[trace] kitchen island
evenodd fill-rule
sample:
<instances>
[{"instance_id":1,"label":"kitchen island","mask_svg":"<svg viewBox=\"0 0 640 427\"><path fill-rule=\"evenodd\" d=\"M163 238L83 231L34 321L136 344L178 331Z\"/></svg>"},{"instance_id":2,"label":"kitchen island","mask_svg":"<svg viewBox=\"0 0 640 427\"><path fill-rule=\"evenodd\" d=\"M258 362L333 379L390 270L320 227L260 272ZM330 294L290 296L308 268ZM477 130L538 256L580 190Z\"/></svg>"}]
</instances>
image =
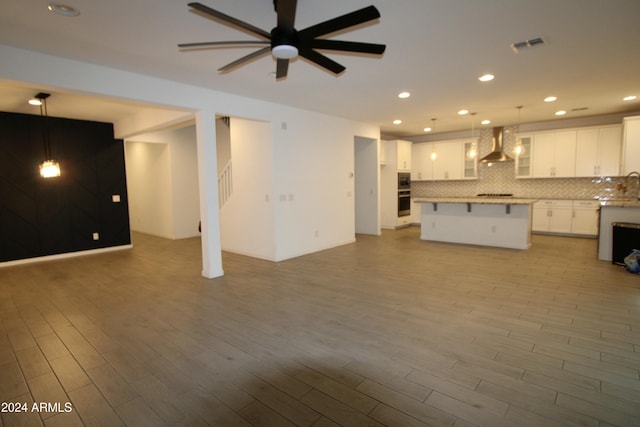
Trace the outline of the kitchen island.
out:
<instances>
[{"instance_id":1,"label":"kitchen island","mask_svg":"<svg viewBox=\"0 0 640 427\"><path fill-rule=\"evenodd\" d=\"M532 199L509 197L458 197L454 198L417 198L413 201L422 205L421 220L421 239L424 240L500 247L518 249L528 249L531 245L531 235L532 205L538 200Z\"/></svg>"},{"instance_id":2,"label":"kitchen island","mask_svg":"<svg viewBox=\"0 0 640 427\"><path fill-rule=\"evenodd\" d=\"M600 214L598 250L598 259L612 262L613 242L613 223L640 223L640 200L611 200L601 201Z\"/></svg>"}]
</instances>

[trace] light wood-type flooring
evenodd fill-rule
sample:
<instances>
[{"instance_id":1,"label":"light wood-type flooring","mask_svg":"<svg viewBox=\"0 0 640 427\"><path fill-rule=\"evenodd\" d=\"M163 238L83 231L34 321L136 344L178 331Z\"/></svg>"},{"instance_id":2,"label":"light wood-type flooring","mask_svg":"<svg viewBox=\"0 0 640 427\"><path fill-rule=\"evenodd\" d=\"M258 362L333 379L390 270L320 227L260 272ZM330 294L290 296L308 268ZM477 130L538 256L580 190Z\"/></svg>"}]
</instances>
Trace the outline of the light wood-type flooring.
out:
<instances>
[{"instance_id":1,"label":"light wood-type flooring","mask_svg":"<svg viewBox=\"0 0 640 427\"><path fill-rule=\"evenodd\" d=\"M357 236L356 243L278 263L224 253L224 278L208 280L201 277L200 239L172 241L135 233L134 249L0 269L0 378L1 426L301 426L473 426L640 426L640 277L596 257L596 240L534 235L532 249L524 251L422 242L417 227L383 232L383 236Z\"/></svg>"}]
</instances>

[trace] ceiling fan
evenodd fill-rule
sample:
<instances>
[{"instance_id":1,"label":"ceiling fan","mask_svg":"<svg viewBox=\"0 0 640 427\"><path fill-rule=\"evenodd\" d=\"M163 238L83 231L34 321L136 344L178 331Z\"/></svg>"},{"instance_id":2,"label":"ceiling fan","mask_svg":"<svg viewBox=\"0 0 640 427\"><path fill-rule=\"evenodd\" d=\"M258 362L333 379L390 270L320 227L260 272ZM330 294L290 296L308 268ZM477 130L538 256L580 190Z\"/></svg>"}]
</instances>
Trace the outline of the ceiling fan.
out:
<instances>
[{"instance_id":1,"label":"ceiling fan","mask_svg":"<svg viewBox=\"0 0 640 427\"><path fill-rule=\"evenodd\" d=\"M280 79L287 76L289 61L299 55L338 75L346 68L316 50L327 50L381 55L387 46L379 44L322 39L319 37L380 18L380 12L372 5L315 25L299 31L294 26L297 0L274 0L274 7L277 14L277 26L268 32L197 2L188 3L189 7L208 18L214 18L229 26L246 31L262 39L255 41L222 41L189 43L177 44L180 49L222 46L255 45L268 45L218 69L221 72L229 71L254 59L270 52L277 59L276 78Z\"/></svg>"}]
</instances>

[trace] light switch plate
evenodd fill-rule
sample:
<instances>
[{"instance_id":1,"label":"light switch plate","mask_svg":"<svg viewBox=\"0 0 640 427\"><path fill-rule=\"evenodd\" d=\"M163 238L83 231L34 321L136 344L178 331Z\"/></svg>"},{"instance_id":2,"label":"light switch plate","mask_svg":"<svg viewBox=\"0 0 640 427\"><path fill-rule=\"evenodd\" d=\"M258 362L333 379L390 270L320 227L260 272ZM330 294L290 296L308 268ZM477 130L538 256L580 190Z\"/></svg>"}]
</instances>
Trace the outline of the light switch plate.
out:
<instances>
[{"instance_id":1,"label":"light switch plate","mask_svg":"<svg viewBox=\"0 0 640 427\"><path fill-rule=\"evenodd\" d=\"M115 203L117 203L121 201L120 195L119 195L115 194L117 195L112 195L112 201Z\"/></svg>"}]
</instances>

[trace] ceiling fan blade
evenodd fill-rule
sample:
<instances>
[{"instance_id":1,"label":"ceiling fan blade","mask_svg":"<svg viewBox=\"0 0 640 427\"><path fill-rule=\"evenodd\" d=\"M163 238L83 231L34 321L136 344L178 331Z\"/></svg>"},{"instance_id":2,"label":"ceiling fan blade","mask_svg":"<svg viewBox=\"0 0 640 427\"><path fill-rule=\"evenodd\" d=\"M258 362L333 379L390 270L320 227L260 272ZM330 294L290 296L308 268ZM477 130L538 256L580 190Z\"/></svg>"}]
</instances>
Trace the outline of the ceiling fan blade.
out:
<instances>
[{"instance_id":1,"label":"ceiling fan blade","mask_svg":"<svg viewBox=\"0 0 640 427\"><path fill-rule=\"evenodd\" d=\"M378 44L343 41L336 40L314 39L309 43L309 47L316 49L322 49L339 51L356 52L372 54L381 54L386 50L386 45Z\"/></svg>"},{"instance_id":2,"label":"ceiling fan blade","mask_svg":"<svg viewBox=\"0 0 640 427\"><path fill-rule=\"evenodd\" d=\"M364 8L338 17L312 26L298 32L301 39L311 39L334 32L379 18L380 14L375 6L369 6Z\"/></svg>"},{"instance_id":3,"label":"ceiling fan blade","mask_svg":"<svg viewBox=\"0 0 640 427\"><path fill-rule=\"evenodd\" d=\"M345 67L322 54L312 49L304 49L299 51L299 55L307 59L336 74L339 74L346 69Z\"/></svg>"},{"instance_id":4,"label":"ceiling fan blade","mask_svg":"<svg viewBox=\"0 0 640 427\"><path fill-rule=\"evenodd\" d=\"M200 3L194 2L188 4L188 6L204 14L218 19L231 26L245 30L255 34L268 40L270 40L271 36L270 33L245 22L208 7Z\"/></svg>"},{"instance_id":5,"label":"ceiling fan blade","mask_svg":"<svg viewBox=\"0 0 640 427\"><path fill-rule=\"evenodd\" d=\"M224 41L204 42L184 43L178 44L178 48L191 48L206 47L213 46L211 47L220 46L236 46L245 45L249 46L266 45L270 45L270 41L255 40L257 41Z\"/></svg>"},{"instance_id":6,"label":"ceiling fan blade","mask_svg":"<svg viewBox=\"0 0 640 427\"><path fill-rule=\"evenodd\" d=\"M259 50L253 52L218 69L219 72L226 72L243 64L251 60L270 52L271 48L270 45Z\"/></svg>"},{"instance_id":7,"label":"ceiling fan blade","mask_svg":"<svg viewBox=\"0 0 640 427\"><path fill-rule=\"evenodd\" d=\"M277 14L277 26L285 28L288 30L292 30L294 28L295 16L296 12L297 0L274 0L274 3Z\"/></svg>"},{"instance_id":8,"label":"ceiling fan blade","mask_svg":"<svg viewBox=\"0 0 640 427\"><path fill-rule=\"evenodd\" d=\"M277 61L276 76L277 79L283 78L287 76L288 69L289 63L289 59L278 59Z\"/></svg>"}]
</instances>

